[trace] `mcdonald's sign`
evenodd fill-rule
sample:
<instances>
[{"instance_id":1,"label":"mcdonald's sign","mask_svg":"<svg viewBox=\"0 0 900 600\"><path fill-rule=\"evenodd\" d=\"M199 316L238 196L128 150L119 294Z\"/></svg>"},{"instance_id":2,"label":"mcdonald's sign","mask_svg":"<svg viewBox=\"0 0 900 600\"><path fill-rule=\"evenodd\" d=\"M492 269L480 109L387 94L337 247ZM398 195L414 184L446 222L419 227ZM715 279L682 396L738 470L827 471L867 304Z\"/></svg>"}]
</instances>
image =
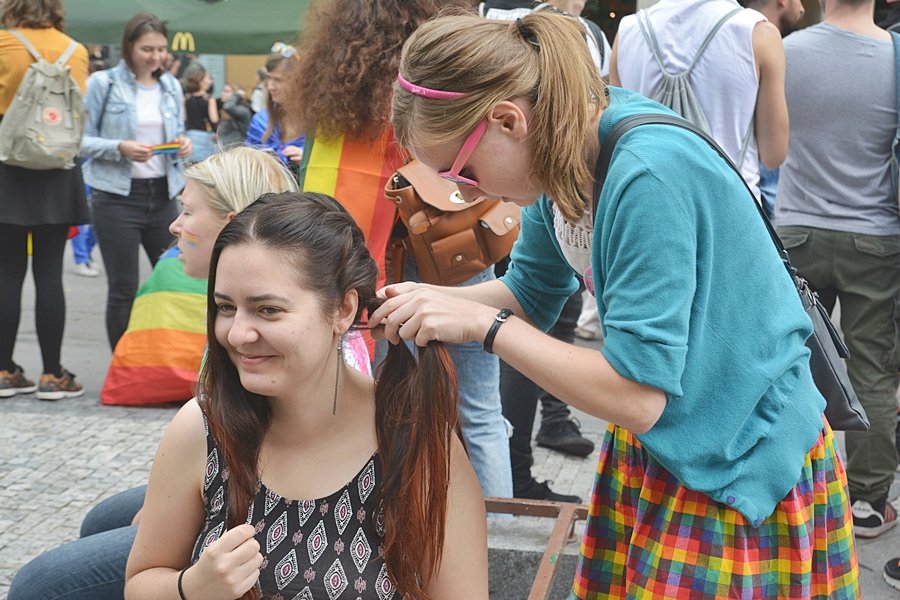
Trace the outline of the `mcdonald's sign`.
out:
<instances>
[{"instance_id":1,"label":"mcdonald's sign","mask_svg":"<svg viewBox=\"0 0 900 600\"><path fill-rule=\"evenodd\" d=\"M174 34L171 45L172 52L195 52L196 48L195 41L192 33L179 31Z\"/></svg>"}]
</instances>

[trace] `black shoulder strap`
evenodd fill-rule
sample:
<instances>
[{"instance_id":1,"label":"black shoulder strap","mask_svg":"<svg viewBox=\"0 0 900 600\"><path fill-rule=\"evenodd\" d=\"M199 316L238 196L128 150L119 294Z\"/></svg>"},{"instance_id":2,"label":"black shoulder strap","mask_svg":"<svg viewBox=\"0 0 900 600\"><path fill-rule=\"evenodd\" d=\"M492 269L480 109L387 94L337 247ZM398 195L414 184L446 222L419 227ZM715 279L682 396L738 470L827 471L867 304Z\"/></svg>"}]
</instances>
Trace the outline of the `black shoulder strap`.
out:
<instances>
[{"instance_id":1,"label":"black shoulder strap","mask_svg":"<svg viewBox=\"0 0 900 600\"><path fill-rule=\"evenodd\" d=\"M102 124L110 96L113 85L116 81L114 73L111 69L107 71L108 80L108 84L101 110L101 114L98 120L97 130L99 135L102 129Z\"/></svg>"},{"instance_id":2,"label":"black shoulder strap","mask_svg":"<svg viewBox=\"0 0 900 600\"><path fill-rule=\"evenodd\" d=\"M707 134L688 121L680 117L658 114L645 114L626 118L616 124L603 141L595 170L595 181L592 218L596 220L597 210L601 191L606 178L615 146L621 136L632 128L648 124L672 125L689 131L700 137L710 145L736 173L744 185L764 224L785 266L792 278L796 278L796 270L791 264L785 249L773 226L760 205L738 169L722 148Z\"/></svg>"}]
</instances>

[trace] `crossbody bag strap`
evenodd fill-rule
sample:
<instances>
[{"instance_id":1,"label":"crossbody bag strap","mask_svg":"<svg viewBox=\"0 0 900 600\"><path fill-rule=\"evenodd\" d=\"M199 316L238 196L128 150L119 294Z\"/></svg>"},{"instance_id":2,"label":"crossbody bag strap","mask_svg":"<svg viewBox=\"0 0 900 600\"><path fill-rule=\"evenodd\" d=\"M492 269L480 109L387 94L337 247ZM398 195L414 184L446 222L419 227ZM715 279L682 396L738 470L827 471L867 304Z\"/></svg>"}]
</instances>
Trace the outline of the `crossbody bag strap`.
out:
<instances>
[{"instance_id":1,"label":"crossbody bag strap","mask_svg":"<svg viewBox=\"0 0 900 600\"><path fill-rule=\"evenodd\" d=\"M720 146L707 134L688 121L680 117L657 114L645 114L626 118L616 124L602 142L600 154L595 168L595 181L592 210L592 218L596 220L600 194L605 181L615 147L620 137L632 128L649 124L659 124L676 126L694 133L708 143L736 173L746 189L764 224L770 236L787 271L796 282L796 270L791 264L785 249L773 226L737 167Z\"/></svg>"}]
</instances>

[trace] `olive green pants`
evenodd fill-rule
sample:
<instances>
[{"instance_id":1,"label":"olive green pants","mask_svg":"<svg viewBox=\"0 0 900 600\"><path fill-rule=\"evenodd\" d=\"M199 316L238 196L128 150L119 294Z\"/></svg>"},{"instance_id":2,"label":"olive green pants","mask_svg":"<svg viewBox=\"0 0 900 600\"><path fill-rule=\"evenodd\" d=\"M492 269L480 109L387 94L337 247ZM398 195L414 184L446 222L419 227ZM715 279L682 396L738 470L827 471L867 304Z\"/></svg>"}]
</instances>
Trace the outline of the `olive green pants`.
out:
<instances>
[{"instance_id":1,"label":"olive green pants","mask_svg":"<svg viewBox=\"0 0 900 600\"><path fill-rule=\"evenodd\" d=\"M850 498L875 502L887 496L899 461L894 437L897 418L897 376L900 365L900 236L876 236L805 227L780 227L778 232L799 275L807 280L829 312L833 310L836 300L840 300L840 326L851 355L847 362L848 373L855 390L870 420L871 428L866 432L846 432L847 470Z\"/></svg>"}]
</instances>

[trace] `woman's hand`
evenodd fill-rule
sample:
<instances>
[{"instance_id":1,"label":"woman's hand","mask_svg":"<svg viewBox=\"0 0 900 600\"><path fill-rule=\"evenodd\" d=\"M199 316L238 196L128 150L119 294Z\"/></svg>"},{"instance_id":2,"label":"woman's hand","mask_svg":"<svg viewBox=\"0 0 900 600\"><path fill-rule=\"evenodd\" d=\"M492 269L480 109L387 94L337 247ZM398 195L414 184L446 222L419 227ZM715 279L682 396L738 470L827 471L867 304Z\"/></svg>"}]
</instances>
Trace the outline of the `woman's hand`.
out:
<instances>
[{"instance_id":1,"label":"woman's hand","mask_svg":"<svg viewBox=\"0 0 900 600\"><path fill-rule=\"evenodd\" d=\"M146 162L153 156L151 146L132 140L124 140L118 144L118 149L121 154L133 162Z\"/></svg>"},{"instance_id":2,"label":"woman's hand","mask_svg":"<svg viewBox=\"0 0 900 600\"><path fill-rule=\"evenodd\" d=\"M291 145L283 147L282 152L291 162L295 164L299 164L302 160L303 156L303 148L297 146Z\"/></svg>"},{"instance_id":3,"label":"woman's hand","mask_svg":"<svg viewBox=\"0 0 900 600\"><path fill-rule=\"evenodd\" d=\"M190 156L192 149L192 142L190 138L184 137L180 137L175 140L180 144L177 156L180 158L184 158Z\"/></svg>"},{"instance_id":4,"label":"woman's hand","mask_svg":"<svg viewBox=\"0 0 900 600\"><path fill-rule=\"evenodd\" d=\"M424 347L432 340L450 343L482 342L494 319L497 309L473 301L454 297L427 286L411 283L403 283L386 287L379 291L379 295L388 299L369 317L369 327L383 327L383 336L393 344L399 344L403 340L414 340L417 346Z\"/></svg>"},{"instance_id":5,"label":"woman's hand","mask_svg":"<svg viewBox=\"0 0 900 600\"><path fill-rule=\"evenodd\" d=\"M228 531L204 550L197 563L185 571L182 582L185 597L195 600L230 598L239 598L255 584L259 576L259 569L263 559L258 542L254 539L255 529L252 525L243 524Z\"/></svg>"}]
</instances>

